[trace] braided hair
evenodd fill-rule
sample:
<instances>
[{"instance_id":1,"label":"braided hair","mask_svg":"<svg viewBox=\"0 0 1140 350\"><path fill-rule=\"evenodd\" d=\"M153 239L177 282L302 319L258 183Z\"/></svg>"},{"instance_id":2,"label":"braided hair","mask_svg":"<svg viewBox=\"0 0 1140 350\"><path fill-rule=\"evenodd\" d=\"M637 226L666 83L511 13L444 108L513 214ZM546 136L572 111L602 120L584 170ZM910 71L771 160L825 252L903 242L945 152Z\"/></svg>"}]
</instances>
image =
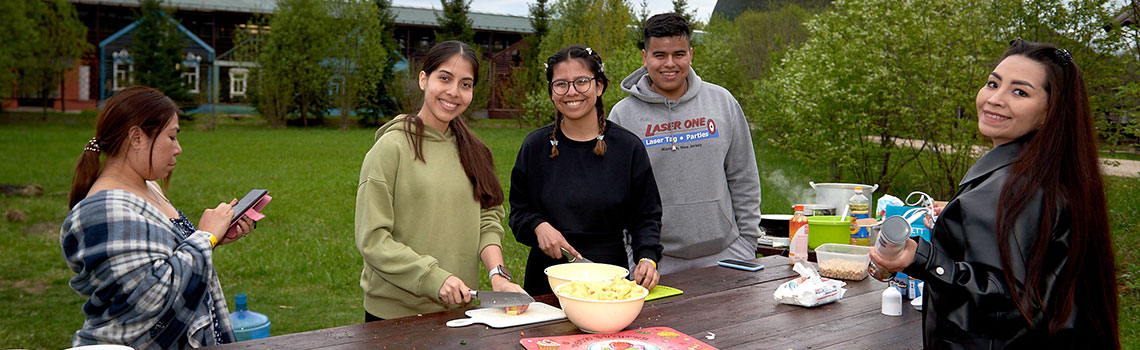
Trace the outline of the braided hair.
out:
<instances>
[{"instance_id":1,"label":"braided hair","mask_svg":"<svg viewBox=\"0 0 1140 350\"><path fill-rule=\"evenodd\" d=\"M609 81L604 72L604 64L599 54L590 48L580 45L574 45L563 48L549 58L546 63L546 78L548 82L548 96L553 97L553 77L555 67L559 64L576 58L593 73L595 81L602 83L602 93L608 86ZM594 152L597 156L604 156L606 149L606 144L602 135L606 125L604 104L602 97L598 95L595 105L598 122L598 135ZM550 159L558 156L556 135L564 117L562 113L556 109L554 127L550 133L551 147Z\"/></svg>"}]
</instances>

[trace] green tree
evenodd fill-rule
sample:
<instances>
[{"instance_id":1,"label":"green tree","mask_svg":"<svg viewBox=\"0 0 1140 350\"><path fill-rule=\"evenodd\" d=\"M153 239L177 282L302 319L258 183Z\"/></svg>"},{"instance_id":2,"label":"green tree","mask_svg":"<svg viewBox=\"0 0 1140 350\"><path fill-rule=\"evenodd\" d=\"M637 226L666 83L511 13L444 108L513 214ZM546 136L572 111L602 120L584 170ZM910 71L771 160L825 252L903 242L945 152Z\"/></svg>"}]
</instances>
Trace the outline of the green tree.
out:
<instances>
[{"instance_id":1,"label":"green tree","mask_svg":"<svg viewBox=\"0 0 1140 350\"><path fill-rule=\"evenodd\" d=\"M391 0L374 0L377 14L377 22L382 32L379 38L386 52L385 60L379 79L372 89L363 91L362 104L358 112L362 117L362 125L378 125L381 116L393 116L401 111L394 95L395 90L401 88L394 83L397 79L394 67L403 57L399 53L399 48L395 38L395 23L396 15L391 9Z\"/></svg>"},{"instance_id":2,"label":"green tree","mask_svg":"<svg viewBox=\"0 0 1140 350\"><path fill-rule=\"evenodd\" d=\"M783 65L760 88L763 94L751 104L759 110L748 115L758 119L770 141L810 163L830 166L833 179L878 184L889 188L894 178L923 152L931 151L939 157L941 174L932 170L925 174L937 197L953 194L951 186L969 166L969 146L976 142L964 111L972 111L972 98L985 75L983 60L992 59L994 30L983 23L993 18L978 2L970 0L951 0L935 4L910 0L899 1L836 1L833 9L807 23L811 36L803 46L791 53ZM920 139L919 148L901 146L894 141L902 139Z\"/></svg>"},{"instance_id":3,"label":"green tree","mask_svg":"<svg viewBox=\"0 0 1140 350\"><path fill-rule=\"evenodd\" d=\"M515 69L511 77L510 88L502 95L503 99L510 108L522 111L517 117L518 125L538 126L546 122L546 118L537 114L526 113L527 94L537 91L542 91L546 89L545 80L544 58L539 51L543 40L550 31L551 11L547 0L536 0L536 3L529 5L530 23L535 33L524 38L527 48L520 50L521 60L521 66Z\"/></svg>"},{"instance_id":4,"label":"green tree","mask_svg":"<svg viewBox=\"0 0 1140 350\"><path fill-rule=\"evenodd\" d=\"M1058 42L1061 46L1077 48L1074 55L1087 52L1087 63L1078 58L1088 77L1100 74L1094 47L1105 18L1103 1L1068 5L1069 1L995 2L976 0L949 0L940 2L855 0L833 2L834 7L806 23L811 36L802 46L791 51L770 78L757 85L748 115L759 121L768 140L810 163L831 166L833 180L876 183L890 188L901 171L916 171L926 183L902 184L894 192L923 188L938 197L948 197L972 162L972 146L987 144L977 135L974 99L993 63L1013 37ZM1090 82L1090 91L1097 90L1100 83Z\"/></svg>"},{"instance_id":5,"label":"green tree","mask_svg":"<svg viewBox=\"0 0 1140 350\"><path fill-rule=\"evenodd\" d=\"M27 55L16 54L11 57L19 60L16 64L19 74L19 86L21 94L32 93L44 102L44 115L46 119L47 101L52 92L57 90L62 81L62 74L75 67L75 61L89 50L90 46L86 41L86 28L79 20L74 6L64 0L26 2L25 14L35 25L34 32L30 33L23 45L16 43L17 47L23 46ZM11 25L16 29L28 25L25 21L19 20Z\"/></svg>"},{"instance_id":6,"label":"green tree","mask_svg":"<svg viewBox=\"0 0 1140 350\"><path fill-rule=\"evenodd\" d=\"M619 86L621 80L642 65L640 53L637 44L640 33L635 31L635 16L631 6L626 0L561 0L552 5L553 19L550 32L541 43L539 57L542 62L563 47L578 44L586 45L599 54L605 63L605 72L610 81L610 85L603 97L607 112L625 95ZM552 122L554 109L545 87L528 94L527 112Z\"/></svg>"},{"instance_id":7,"label":"green tree","mask_svg":"<svg viewBox=\"0 0 1140 350\"><path fill-rule=\"evenodd\" d=\"M529 19L533 31L533 35L537 40L536 44L542 40L549 31L550 21L550 9L548 5L548 0L536 0L536 3L528 5L530 18Z\"/></svg>"},{"instance_id":8,"label":"green tree","mask_svg":"<svg viewBox=\"0 0 1140 350\"><path fill-rule=\"evenodd\" d=\"M173 100L185 103L190 100L182 76L182 62L185 56L184 51L187 41L178 29L178 24L172 20L174 10L170 8L165 9L161 7L162 0L140 0L140 10L134 15L138 22L138 26L132 37L134 45L131 50L137 84L152 87L164 93Z\"/></svg>"},{"instance_id":9,"label":"green tree","mask_svg":"<svg viewBox=\"0 0 1140 350\"><path fill-rule=\"evenodd\" d=\"M698 23L695 19L695 12L688 9L688 5L687 0L672 0L673 9L673 13L679 14L686 19L689 23L694 24Z\"/></svg>"},{"instance_id":10,"label":"green tree","mask_svg":"<svg viewBox=\"0 0 1140 350\"><path fill-rule=\"evenodd\" d=\"M436 18L440 28L435 33L436 42L440 42L450 40L456 40L464 42L474 47L474 31L471 26L473 21L468 17L470 10L470 0L440 0L442 7L442 16L437 14Z\"/></svg>"},{"instance_id":11,"label":"green tree","mask_svg":"<svg viewBox=\"0 0 1140 350\"><path fill-rule=\"evenodd\" d=\"M374 4L361 0L329 2L334 16L334 38L330 52L332 75L335 81L332 98L335 104L339 108L342 120L342 129L347 129L349 122L349 115L365 97L374 94L377 87L383 83L382 77L389 53L384 44L385 31L379 19L379 12Z\"/></svg>"},{"instance_id":12,"label":"green tree","mask_svg":"<svg viewBox=\"0 0 1140 350\"><path fill-rule=\"evenodd\" d=\"M733 21L715 14L705 29L706 33L700 40L693 43L696 57L694 67L701 75L702 79L718 84L739 95L751 90L754 82L767 78L773 62L778 62L788 50L797 47L807 40L808 30L802 23L811 17L812 13L793 4L775 10L763 11L750 10L740 14Z\"/></svg>"},{"instance_id":13,"label":"green tree","mask_svg":"<svg viewBox=\"0 0 1140 350\"><path fill-rule=\"evenodd\" d=\"M264 43L259 58L260 69L258 74L259 108L279 125L283 124L290 110L298 110L303 126L308 126L308 114L316 112L319 118L327 105L330 70L325 61L329 57L333 27L333 21L325 2L320 0L282 0L277 3L278 7L270 23L271 30Z\"/></svg>"},{"instance_id":14,"label":"green tree","mask_svg":"<svg viewBox=\"0 0 1140 350\"><path fill-rule=\"evenodd\" d=\"M649 9L647 0L641 0L635 23L635 32L640 34L644 32L644 28L645 24L652 14ZM643 38L638 38L638 44L639 48L644 48L644 42L642 42Z\"/></svg>"},{"instance_id":15,"label":"green tree","mask_svg":"<svg viewBox=\"0 0 1140 350\"><path fill-rule=\"evenodd\" d=\"M38 33L36 23L29 14L30 8L37 4L21 1L0 1L0 32L6 33L9 40L6 40L4 45L0 45L0 97L8 97L18 80L20 64L29 60L32 46Z\"/></svg>"}]
</instances>

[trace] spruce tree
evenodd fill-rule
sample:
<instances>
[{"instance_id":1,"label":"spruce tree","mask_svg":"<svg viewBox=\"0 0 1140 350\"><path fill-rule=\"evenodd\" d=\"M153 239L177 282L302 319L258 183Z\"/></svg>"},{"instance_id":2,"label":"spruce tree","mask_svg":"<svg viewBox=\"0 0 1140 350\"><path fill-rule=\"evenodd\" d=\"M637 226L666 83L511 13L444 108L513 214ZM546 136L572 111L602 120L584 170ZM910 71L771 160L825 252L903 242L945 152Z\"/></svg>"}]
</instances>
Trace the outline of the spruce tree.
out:
<instances>
[{"instance_id":1,"label":"spruce tree","mask_svg":"<svg viewBox=\"0 0 1140 350\"><path fill-rule=\"evenodd\" d=\"M688 6L687 0L672 0L673 6L673 12L682 16L692 25L696 24L693 12L689 11Z\"/></svg>"},{"instance_id":2,"label":"spruce tree","mask_svg":"<svg viewBox=\"0 0 1140 350\"><path fill-rule=\"evenodd\" d=\"M472 21L468 16L470 9L470 0L440 0L443 8L442 16L435 15L441 30L435 31L436 42L441 42L449 40L456 40L464 42L474 47L474 31L472 28Z\"/></svg>"},{"instance_id":3,"label":"spruce tree","mask_svg":"<svg viewBox=\"0 0 1140 350\"><path fill-rule=\"evenodd\" d=\"M173 20L173 9L162 9L160 0L141 0L140 9L136 16L138 26L132 37L135 46L129 50L134 63L136 84L151 87L163 92L172 99L183 103L188 102L187 88L181 75L185 68L182 63L185 56L184 49L187 42Z\"/></svg>"}]
</instances>

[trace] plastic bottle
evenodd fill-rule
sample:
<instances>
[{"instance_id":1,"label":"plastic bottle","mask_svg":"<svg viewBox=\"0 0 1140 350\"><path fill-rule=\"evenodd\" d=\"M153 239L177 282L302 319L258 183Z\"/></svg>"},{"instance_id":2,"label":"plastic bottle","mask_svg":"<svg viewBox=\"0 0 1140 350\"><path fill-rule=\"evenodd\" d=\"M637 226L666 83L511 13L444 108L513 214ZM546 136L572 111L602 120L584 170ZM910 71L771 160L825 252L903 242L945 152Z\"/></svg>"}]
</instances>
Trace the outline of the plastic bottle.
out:
<instances>
[{"instance_id":1,"label":"plastic bottle","mask_svg":"<svg viewBox=\"0 0 1140 350\"><path fill-rule=\"evenodd\" d=\"M869 232L866 227L859 227L853 224L856 220L870 218L870 202L868 198L863 195L863 188L860 186L855 186L855 195L850 198L849 203L849 214L853 223L851 233L851 244L855 245L870 246L869 237Z\"/></svg>"},{"instance_id":2,"label":"plastic bottle","mask_svg":"<svg viewBox=\"0 0 1140 350\"><path fill-rule=\"evenodd\" d=\"M808 259L808 249L809 227L803 205L795 205L795 213L789 223L789 231L790 241L789 254L790 264L794 264L801 261L806 262Z\"/></svg>"},{"instance_id":3,"label":"plastic bottle","mask_svg":"<svg viewBox=\"0 0 1140 350\"><path fill-rule=\"evenodd\" d=\"M270 329L271 323L268 317L262 314L247 310L246 294L237 294L235 297L235 311L229 314L236 340L240 341L254 339L266 338L270 336Z\"/></svg>"}]
</instances>

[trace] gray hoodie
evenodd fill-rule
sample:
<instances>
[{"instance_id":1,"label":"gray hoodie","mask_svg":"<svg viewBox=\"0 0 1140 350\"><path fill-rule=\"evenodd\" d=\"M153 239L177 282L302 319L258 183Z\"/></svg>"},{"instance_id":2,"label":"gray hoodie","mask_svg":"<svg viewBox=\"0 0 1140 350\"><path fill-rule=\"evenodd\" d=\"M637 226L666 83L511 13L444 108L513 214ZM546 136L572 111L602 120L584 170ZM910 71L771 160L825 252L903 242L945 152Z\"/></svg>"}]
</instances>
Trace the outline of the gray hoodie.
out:
<instances>
[{"instance_id":1,"label":"gray hoodie","mask_svg":"<svg viewBox=\"0 0 1140 350\"><path fill-rule=\"evenodd\" d=\"M727 90L715 84L703 82L691 67L687 80L688 89L679 101L668 100L651 88L647 68L641 67L620 82L622 90L630 95L616 104L610 113L609 119L640 136L648 153L659 188L663 208L661 240L665 255L685 259L692 259L720 253L741 236L754 247L759 236L760 204L760 188L757 165L748 123L739 104Z\"/></svg>"}]
</instances>

